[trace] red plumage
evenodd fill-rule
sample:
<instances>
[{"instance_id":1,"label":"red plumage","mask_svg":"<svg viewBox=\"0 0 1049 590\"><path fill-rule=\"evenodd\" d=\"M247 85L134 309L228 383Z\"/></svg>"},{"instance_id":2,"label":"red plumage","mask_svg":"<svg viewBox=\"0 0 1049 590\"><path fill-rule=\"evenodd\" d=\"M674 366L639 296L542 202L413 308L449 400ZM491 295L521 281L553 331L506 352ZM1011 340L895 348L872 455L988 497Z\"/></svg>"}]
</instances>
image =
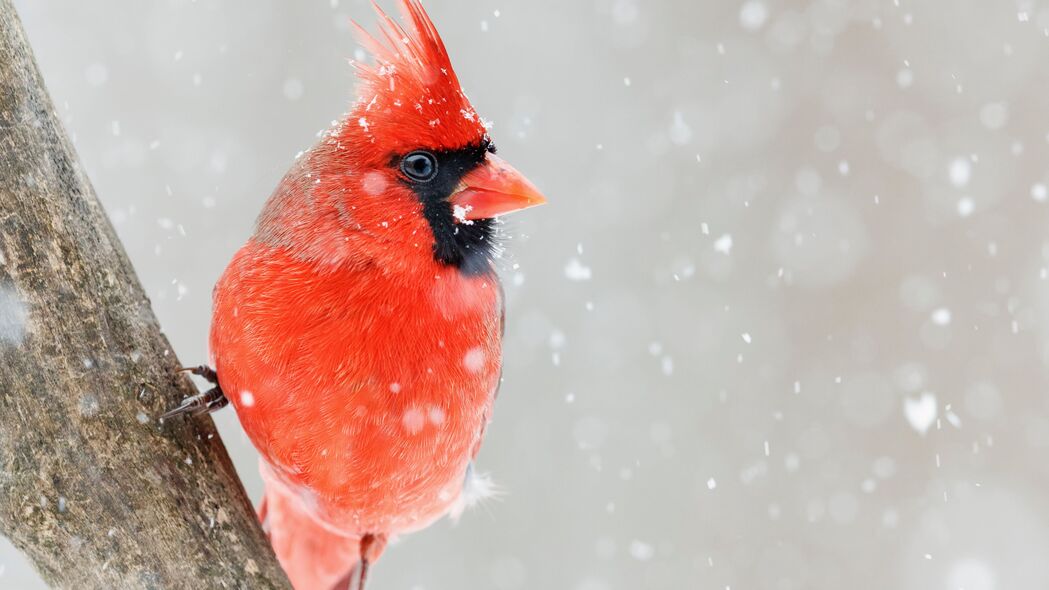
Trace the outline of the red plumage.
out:
<instances>
[{"instance_id":1,"label":"red plumage","mask_svg":"<svg viewBox=\"0 0 1049 590\"><path fill-rule=\"evenodd\" d=\"M373 66L356 65L362 82L360 101L313 148L301 156L265 205L254 235L233 259L215 288L210 346L220 386L235 407L244 429L259 451L266 492L260 512L276 552L296 588L328 590L345 579L358 560L362 537L374 538L366 557L377 558L388 538L425 527L448 512L459 499L469 464L479 449L500 377L502 290L487 258L479 271L454 257L475 260L489 237L481 231L489 221L468 213L498 214L543 202L537 190L490 152L487 131L461 89L436 30L416 0L401 2L407 31L380 11L381 41L361 31L362 41L378 62ZM423 149L443 175L424 182L414 180L403 161ZM442 244L455 255L438 256Z\"/></svg>"}]
</instances>

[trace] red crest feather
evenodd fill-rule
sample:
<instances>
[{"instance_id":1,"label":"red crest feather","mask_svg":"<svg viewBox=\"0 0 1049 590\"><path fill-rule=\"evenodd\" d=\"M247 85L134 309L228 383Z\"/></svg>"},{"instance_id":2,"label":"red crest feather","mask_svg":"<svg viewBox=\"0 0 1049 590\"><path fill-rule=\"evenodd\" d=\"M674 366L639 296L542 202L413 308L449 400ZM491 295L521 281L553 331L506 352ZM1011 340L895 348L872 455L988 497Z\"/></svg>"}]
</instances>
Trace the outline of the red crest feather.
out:
<instances>
[{"instance_id":1,"label":"red crest feather","mask_svg":"<svg viewBox=\"0 0 1049 590\"><path fill-rule=\"evenodd\" d=\"M354 106L347 128L357 127L371 143L380 144L392 152L402 152L417 148L452 149L479 143L486 134L485 126L465 95L451 65L447 51L435 27L418 0L400 0L403 26L372 3L378 15L379 35L372 35L356 23L358 40L371 54L376 62L372 65L353 62L361 81L359 102Z\"/></svg>"}]
</instances>

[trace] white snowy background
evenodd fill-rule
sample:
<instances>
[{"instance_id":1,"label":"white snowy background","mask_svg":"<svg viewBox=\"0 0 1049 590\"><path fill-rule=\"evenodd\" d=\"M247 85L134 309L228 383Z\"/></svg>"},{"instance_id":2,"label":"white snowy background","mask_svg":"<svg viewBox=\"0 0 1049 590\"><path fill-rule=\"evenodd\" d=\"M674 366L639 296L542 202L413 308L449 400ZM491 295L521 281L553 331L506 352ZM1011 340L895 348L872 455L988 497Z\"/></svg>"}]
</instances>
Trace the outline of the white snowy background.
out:
<instances>
[{"instance_id":1,"label":"white snowy background","mask_svg":"<svg viewBox=\"0 0 1049 590\"><path fill-rule=\"evenodd\" d=\"M507 490L502 500L403 540L374 568L374 589L825 589L984 590L1049 587L1049 140L1049 0L747 0L743 1L539 0L429 0L427 4L477 109L494 122L499 151L545 190L551 204L514 217L504 275L509 297L504 384L480 464ZM205 361L211 285L248 233L263 202L291 162L353 99L349 18L373 22L364 0L167 0L154 2L18 0L19 8L56 105L182 361ZM253 498L261 492L253 450L229 409L215 417ZM0 588L43 588L24 559L5 542L0 551Z\"/></svg>"}]
</instances>

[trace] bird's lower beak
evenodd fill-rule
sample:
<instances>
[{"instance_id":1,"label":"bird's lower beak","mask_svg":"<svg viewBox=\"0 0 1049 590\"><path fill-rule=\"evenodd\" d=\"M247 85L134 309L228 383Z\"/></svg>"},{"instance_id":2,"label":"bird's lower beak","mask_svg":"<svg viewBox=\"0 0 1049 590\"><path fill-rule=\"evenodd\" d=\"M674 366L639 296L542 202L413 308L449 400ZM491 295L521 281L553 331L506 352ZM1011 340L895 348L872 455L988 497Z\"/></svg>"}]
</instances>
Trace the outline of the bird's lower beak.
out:
<instances>
[{"instance_id":1,"label":"bird's lower beak","mask_svg":"<svg viewBox=\"0 0 1049 590\"><path fill-rule=\"evenodd\" d=\"M547 201L536 187L525 177L502 159L494 154L487 154L486 162L463 177L458 188L449 198L449 202L453 205L455 217L461 221L491 218L508 213L543 204Z\"/></svg>"}]
</instances>

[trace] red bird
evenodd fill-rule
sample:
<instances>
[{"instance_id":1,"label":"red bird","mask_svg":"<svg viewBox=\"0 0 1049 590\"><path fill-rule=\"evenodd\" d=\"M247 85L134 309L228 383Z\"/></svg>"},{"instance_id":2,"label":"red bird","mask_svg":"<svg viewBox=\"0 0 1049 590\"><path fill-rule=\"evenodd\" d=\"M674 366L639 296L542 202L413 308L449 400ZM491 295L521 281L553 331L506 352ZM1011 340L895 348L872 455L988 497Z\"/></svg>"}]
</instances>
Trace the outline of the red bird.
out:
<instances>
[{"instance_id":1,"label":"red bird","mask_svg":"<svg viewBox=\"0 0 1049 590\"><path fill-rule=\"evenodd\" d=\"M378 9L381 35L376 39L358 27L361 41L375 58L375 66L355 64L362 82L360 100L287 173L261 212L255 233L234 257L215 288L210 344L214 372L202 367L194 370L217 380L219 387L187 402L167 415L212 411L230 401L260 455L265 494L258 511L279 560L297 590L326 590L364 582L368 564L378 558L390 538L424 528L458 507L489 419L500 378L504 300L491 258L497 249L494 217L545 202L537 188L497 156L485 124L463 93L437 31L417 0L401 0L404 28Z\"/></svg>"}]
</instances>

